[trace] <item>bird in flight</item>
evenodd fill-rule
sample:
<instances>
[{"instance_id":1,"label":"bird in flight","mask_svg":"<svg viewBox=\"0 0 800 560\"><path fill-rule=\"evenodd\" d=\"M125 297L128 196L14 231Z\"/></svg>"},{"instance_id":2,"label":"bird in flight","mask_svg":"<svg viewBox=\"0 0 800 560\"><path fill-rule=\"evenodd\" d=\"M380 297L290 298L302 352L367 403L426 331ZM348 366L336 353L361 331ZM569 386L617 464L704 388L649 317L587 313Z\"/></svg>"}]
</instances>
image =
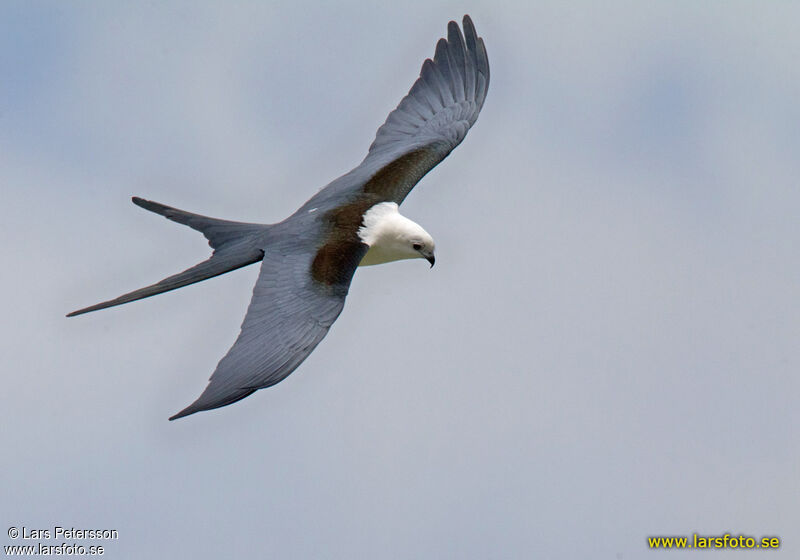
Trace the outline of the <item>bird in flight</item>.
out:
<instances>
[{"instance_id":1,"label":"bird in flight","mask_svg":"<svg viewBox=\"0 0 800 560\"><path fill-rule=\"evenodd\" d=\"M485 99L489 82L489 64L483 40L478 37L469 15L463 16L463 33L454 21L448 23L447 38L438 40L433 59L425 59L418 79L378 131L363 162L322 189L284 221L273 224L241 223L202 216L137 197L132 199L136 205L203 233L214 252L209 259L152 285L66 315L70 317L148 297L201 281L261 261L261 269L237 340L217 366L204 392L191 404L169 420L232 404L263 388L277 384L294 371L318 345L341 312L356 267L422 257L434 266L434 240L421 226L400 214L397 209L418 181L458 146L476 121Z\"/></svg>"}]
</instances>

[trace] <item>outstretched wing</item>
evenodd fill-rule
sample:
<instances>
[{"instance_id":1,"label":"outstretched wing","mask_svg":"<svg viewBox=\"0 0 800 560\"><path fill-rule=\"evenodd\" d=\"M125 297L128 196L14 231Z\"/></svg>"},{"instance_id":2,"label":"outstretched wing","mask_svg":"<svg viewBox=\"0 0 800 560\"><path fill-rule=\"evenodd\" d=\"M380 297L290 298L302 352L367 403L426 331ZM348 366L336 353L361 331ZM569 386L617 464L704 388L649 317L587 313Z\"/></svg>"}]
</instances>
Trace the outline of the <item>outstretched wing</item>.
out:
<instances>
[{"instance_id":1,"label":"outstretched wing","mask_svg":"<svg viewBox=\"0 0 800 560\"><path fill-rule=\"evenodd\" d=\"M200 411L221 407L237 401L259 389L268 387L282 381L302 363L324 337L342 310L353 273L367 247L354 248L353 262L341 269L335 282L325 283L315 280L310 274L316 253L285 245L281 248L267 249L239 337L219 363L205 390L194 403L169 419L173 420Z\"/></svg>"},{"instance_id":2,"label":"outstretched wing","mask_svg":"<svg viewBox=\"0 0 800 560\"><path fill-rule=\"evenodd\" d=\"M324 337L340 313L355 269L368 248L357 235L365 211L378 202L391 201L400 204L418 181L462 141L476 120L484 102L489 82L489 66L483 40L478 37L469 16L463 16L463 33L455 22L448 23L448 37L438 42L433 60L428 59L423 64L419 79L379 129L366 157L359 166L318 193L284 223L309 226L311 220L320 228L315 236L304 230L305 240L299 239L294 247L290 241L279 248L266 247L260 274L238 339L218 365L206 389L196 401L171 419L231 404L258 390L280 382L296 369Z\"/></svg>"},{"instance_id":3,"label":"outstretched wing","mask_svg":"<svg viewBox=\"0 0 800 560\"><path fill-rule=\"evenodd\" d=\"M385 123L380 127L365 159L354 171L367 170L372 176L362 187L364 194L376 195L382 199L400 204L418 181L449 154L464 138L477 119L484 102L489 83L489 65L486 51L482 38L478 37L470 17L466 14L463 19L464 35L454 21L449 22L447 38L438 40L433 60L428 59L423 63L420 76L395 110L390 113Z\"/></svg>"}]
</instances>

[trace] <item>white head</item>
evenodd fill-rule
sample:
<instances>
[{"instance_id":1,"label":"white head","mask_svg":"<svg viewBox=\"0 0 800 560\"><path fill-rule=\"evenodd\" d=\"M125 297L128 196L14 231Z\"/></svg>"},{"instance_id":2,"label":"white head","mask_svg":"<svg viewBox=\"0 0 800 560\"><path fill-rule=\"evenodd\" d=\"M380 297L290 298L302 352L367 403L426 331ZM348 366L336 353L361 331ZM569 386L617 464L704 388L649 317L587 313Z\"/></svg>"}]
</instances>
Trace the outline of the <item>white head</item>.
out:
<instances>
[{"instance_id":1,"label":"white head","mask_svg":"<svg viewBox=\"0 0 800 560\"><path fill-rule=\"evenodd\" d=\"M432 267L435 262L434 250L435 246L433 238L418 224L398 213L398 205L390 202L383 202L372 207L364 214L362 227L358 230L358 234L362 241L370 247L360 265L371 265L405 259L423 258L430 262Z\"/></svg>"}]
</instances>

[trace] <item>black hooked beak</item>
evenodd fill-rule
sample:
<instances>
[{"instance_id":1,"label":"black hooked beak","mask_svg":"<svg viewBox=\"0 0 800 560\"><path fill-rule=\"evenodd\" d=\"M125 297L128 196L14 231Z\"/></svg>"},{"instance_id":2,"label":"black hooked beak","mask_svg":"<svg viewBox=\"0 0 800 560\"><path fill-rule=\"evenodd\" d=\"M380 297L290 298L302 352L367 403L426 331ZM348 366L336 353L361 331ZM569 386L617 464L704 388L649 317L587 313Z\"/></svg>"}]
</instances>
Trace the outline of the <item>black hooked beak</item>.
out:
<instances>
[{"instance_id":1,"label":"black hooked beak","mask_svg":"<svg viewBox=\"0 0 800 560\"><path fill-rule=\"evenodd\" d=\"M424 258L430 263L430 267L433 268L435 261L435 256L433 250L429 252L424 248L422 244L414 243L413 248L418 252L420 256Z\"/></svg>"}]
</instances>

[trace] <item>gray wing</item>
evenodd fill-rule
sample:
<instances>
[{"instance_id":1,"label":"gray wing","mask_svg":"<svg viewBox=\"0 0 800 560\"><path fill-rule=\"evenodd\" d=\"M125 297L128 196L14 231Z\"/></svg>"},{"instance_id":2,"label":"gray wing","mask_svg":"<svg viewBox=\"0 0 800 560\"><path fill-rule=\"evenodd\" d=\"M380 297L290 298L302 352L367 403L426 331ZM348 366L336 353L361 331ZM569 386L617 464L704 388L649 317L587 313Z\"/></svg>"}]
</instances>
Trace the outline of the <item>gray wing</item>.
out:
<instances>
[{"instance_id":1,"label":"gray wing","mask_svg":"<svg viewBox=\"0 0 800 560\"><path fill-rule=\"evenodd\" d=\"M362 187L365 193L379 195L382 199L400 204L418 181L449 154L464 138L477 119L484 102L489 83L489 67L487 54L482 38L478 37L470 17L466 14L463 19L464 35L454 21L448 22L448 38L438 40L433 60L428 59L423 63L420 76L395 110L390 113L385 123L380 127L365 159L354 172L365 170L372 176Z\"/></svg>"},{"instance_id":2,"label":"gray wing","mask_svg":"<svg viewBox=\"0 0 800 560\"><path fill-rule=\"evenodd\" d=\"M169 419L174 420L196 412L225 406L244 398L260 388L266 388L283 380L301 364L324 337L342 310L352 275L363 253L354 255L352 266L341 274L336 284L326 284L315 281L310 272L316 253L292 248L267 249L239 337L219 363L205 390L196 401ZM354 251L366 251L366 245Z\"/></svg>"}]
</instances>

